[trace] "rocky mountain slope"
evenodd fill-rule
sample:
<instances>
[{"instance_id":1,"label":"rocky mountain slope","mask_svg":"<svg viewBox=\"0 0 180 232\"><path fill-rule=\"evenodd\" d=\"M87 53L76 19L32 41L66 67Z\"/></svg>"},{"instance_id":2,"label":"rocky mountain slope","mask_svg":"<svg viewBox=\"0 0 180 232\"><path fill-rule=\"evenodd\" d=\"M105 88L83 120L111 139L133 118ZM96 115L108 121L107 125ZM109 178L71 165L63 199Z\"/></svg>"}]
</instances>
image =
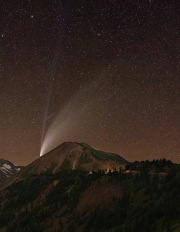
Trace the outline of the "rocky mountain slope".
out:
<instances>
[{"instance_id":1,"label":"rocky mountain slope","mask_svg":"<svg viewBox=\"0 0 180 232\"><path fill-rule=\"evenodd\" d=\"M117 169L124 168L128 162L119 155L95 149L87 144L74 142L65 142L47 154L41 157L28 166L24 169L23 174L38 173L45 172L49 170L54 173L55 173L61 170L79 170L94 171L112 169Z\"/></svg>"}]
</instances>

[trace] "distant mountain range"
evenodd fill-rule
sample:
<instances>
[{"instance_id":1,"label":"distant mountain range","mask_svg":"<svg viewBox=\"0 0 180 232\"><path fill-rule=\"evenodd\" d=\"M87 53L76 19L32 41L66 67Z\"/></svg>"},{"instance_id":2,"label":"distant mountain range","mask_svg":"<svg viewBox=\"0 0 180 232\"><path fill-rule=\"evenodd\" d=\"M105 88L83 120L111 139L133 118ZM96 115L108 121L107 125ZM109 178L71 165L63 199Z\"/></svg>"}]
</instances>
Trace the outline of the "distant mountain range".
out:
<instances>
[{"instance_id":1,"label":"distant mountain range","mask_svg":"<svg viewBox=\"0 0 180 232\"><path fill-rule=\"evenodd\" d=\"M0 159L0 184L1 184L9 178L13 176L19 171L23 168L21 166L17 166L12 163L9 161L2 159Z\"/></svg>"}]
</instances>

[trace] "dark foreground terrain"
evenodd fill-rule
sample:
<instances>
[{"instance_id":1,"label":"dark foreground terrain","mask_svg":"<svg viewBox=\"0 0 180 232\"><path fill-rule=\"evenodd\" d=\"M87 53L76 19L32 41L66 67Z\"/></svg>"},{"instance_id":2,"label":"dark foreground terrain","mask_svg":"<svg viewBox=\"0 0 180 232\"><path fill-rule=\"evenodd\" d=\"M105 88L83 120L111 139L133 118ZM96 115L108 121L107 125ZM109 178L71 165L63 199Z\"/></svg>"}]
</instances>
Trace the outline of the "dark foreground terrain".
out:
<instances>
[{"instance_id":1,"label":"dark foreground terrain","mask_svg":"<svg viewBox=\"0 0 180 232\"><path fill-rule=\"evenodd\" d=\"M43 173L29 173L16 180L17 181L0 191L0 231L15 232L38 232L45 231L49 232L62 231L104 231L108 232L112 231L125 232L176 232L180 231L180 186L179 165L174 165L169 161L161 160L150 162L137 162L126 165L126 169L112 172L106 174L101 170L90 173L88 171L74 170L60 170L53 174L50 169Z\"/></svg>"}]
</instances>

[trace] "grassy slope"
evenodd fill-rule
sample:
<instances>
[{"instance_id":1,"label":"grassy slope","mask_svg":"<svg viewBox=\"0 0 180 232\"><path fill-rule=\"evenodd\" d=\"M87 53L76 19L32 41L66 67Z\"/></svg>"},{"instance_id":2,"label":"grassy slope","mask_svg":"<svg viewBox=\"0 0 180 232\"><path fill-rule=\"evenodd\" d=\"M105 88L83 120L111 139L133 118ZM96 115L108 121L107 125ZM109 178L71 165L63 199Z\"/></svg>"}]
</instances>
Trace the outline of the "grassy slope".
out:
<instances>
[{"instance_id":1,"label":"grassy slope","mask_svg":"<svg viewBox=\"0 0 180 232\"><path fill-rule=\"evenodd\" d=\"M126 160L119 156L115 154L106 152L99 150L93 148L88 145L84 144L81 144L81 146L83 146L85 148L89 149L91 153L95 158L106 161L114 161L120 164L127 164L128 162Z\"/></svg>"}]
</instances>

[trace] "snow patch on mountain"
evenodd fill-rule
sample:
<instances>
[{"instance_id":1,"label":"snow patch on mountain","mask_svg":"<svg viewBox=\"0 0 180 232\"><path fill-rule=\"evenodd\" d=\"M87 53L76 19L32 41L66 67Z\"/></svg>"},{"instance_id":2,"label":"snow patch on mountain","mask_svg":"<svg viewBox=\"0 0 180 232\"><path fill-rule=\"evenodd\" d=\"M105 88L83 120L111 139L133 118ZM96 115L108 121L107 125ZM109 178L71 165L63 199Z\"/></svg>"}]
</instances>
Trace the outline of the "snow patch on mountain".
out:
<instances>
[{"instance_id":1,"label":"snow patch on mountain","mask_svg":"<svg viewBox=\"0 0 180 232\"><path fill-rule=\"evenodd\" d=\"M21 167L13 164L13 163L10 162L6 160L2 159L0 159L0 184L2 183L9 178L15 175L17 172L21 170Z\"/></svg>"},{"instance_id":2,"label":"snow patch on mountain","mask_svg":"<svg viewBox=\"0 0 180 232\"><path fill-rule=\"evenodd\" d=\"M5 164L2 166L8 169L12 169L12 167L10 165L6 164Z\"/></svg>"}]
</instances>

